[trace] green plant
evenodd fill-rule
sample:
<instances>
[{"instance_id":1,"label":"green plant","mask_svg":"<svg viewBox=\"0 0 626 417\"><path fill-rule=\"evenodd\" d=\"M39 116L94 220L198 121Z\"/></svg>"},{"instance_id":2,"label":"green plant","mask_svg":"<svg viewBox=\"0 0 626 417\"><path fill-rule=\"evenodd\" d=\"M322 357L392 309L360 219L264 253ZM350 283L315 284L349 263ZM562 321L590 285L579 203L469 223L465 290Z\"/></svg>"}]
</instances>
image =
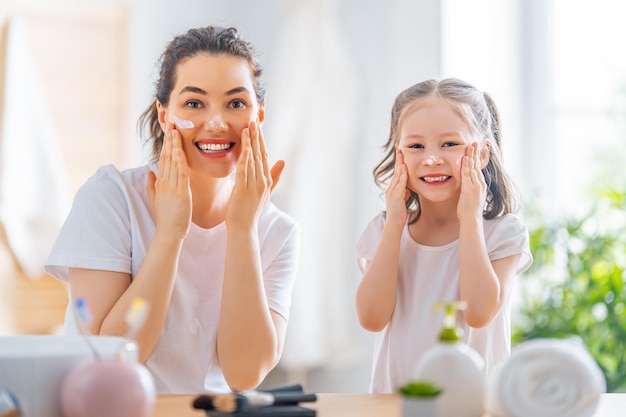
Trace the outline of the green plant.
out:
<instances>
[{"instance_id":1,"label":"green plant","mask_svg":"<svg viewBox=\"0 0 626 417\"><path fill-rule=\"evenodd\" d=\"M434 384L430 382L426 381L412 381L398 388L398 393L404 396L410 397L414 397L429 398L436 397L442 393L442 389Z\"/></svg>"},{"instance_id":2,"label":"green plant","mask_svg":"<svg viewBox=\"0 0 626 417\"><path fill-rule=\"evenodd\" d=\"M528 216L531 249L534 259L533 265L517 285L521 290L514 320L512 340L513 345L530 339L542 337L577 337L584 343L603 371L607 382L607 391L613 392L626 390L626 290L624 286L626 275L626 191L606 190L598 193L595 206L589 213L578 218L563 218L550 222L543 221L538 214Z\"/></svg>"}]
</instances>

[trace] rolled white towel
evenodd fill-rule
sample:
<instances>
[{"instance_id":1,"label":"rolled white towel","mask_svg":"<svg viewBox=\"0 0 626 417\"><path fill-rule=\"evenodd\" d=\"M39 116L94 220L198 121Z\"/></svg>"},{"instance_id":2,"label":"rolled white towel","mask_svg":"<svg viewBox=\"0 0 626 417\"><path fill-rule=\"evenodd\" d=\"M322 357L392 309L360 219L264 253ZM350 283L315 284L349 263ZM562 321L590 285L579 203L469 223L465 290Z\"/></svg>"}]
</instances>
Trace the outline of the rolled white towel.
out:
<instances>
[{"instance_id":1,"label":"rolled white towel","mask_svg":"<svg viewBox=\"0 0 626 417\"><path fill-rule=\"evenodd\" d=\"M576 341L560 339L535 339L520 344L514 348L510 357L493 370L487 382L486 399L486 411L493 417L593 417L600 400L600 394L606 391L606 382L603 372L582 344Z\"/></svg>"}]
</instances>

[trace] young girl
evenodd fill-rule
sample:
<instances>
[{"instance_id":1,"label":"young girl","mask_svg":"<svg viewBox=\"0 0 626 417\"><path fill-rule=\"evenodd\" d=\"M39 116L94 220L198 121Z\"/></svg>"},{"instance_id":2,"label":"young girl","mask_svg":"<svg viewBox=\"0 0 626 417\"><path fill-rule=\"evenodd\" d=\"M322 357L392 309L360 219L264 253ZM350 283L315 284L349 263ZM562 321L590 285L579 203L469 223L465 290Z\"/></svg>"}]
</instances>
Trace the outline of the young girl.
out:
<instances>
[{"instance_id":1,"label":"young girl","mask_svg":"<svg viewBox=\"0 0 626 417\"><path fill-rule=\"evenodd\" d=\"M162 55L154 100L140 120L150 133L153 150L151 164L121 172L111 165L100 168L78 191L71 211L45 266L50 274L69 283L71 299L84 298L91 313L90 332L99 335L123 335L128 331L125 317L136 296L146 300L150 310L146 324L138 334L139 358L152 373L159 393L186 393L240 391L255 388L276 364L282 352L299 249L299 229L293 220L268 201L285 165L282 160L270 167L261 127L264 120L264 91L261 81L262 71L252 46L234 28L209 27L190 30L172 40ZM66 331L77 332L71 307L66 316Z\"/></svg>"},{"instance_id":2,"label":"young girl","mask_svg":"<svg viewBox=\"0 0 626 417\"><path fill-rule=\"evenodd\" d=\"M517 207L512 184L503 168L500 153L500 121L496 106L489 95L458 79L446 79L441 81L430 80L411 86L396 97L391 116L391 128L384 159L374 170L375 182L382 187L386 185L386 211L373 219L367 226L357 244L357 257L363 276L357 291L356 306L360 323L366 330L377 332L373 370L370 388L371 392L392 392L410 379L413 370L423 353L437 342L442 323L442 312L432 310L436 302L462 300L468 304L460 320L464 330L464 340L483 356L488 369L508 356L510 349L510 296L515 278L530 266L532 259L529 248L527 228L514 213Z\"/></svg>"}]
</instances>

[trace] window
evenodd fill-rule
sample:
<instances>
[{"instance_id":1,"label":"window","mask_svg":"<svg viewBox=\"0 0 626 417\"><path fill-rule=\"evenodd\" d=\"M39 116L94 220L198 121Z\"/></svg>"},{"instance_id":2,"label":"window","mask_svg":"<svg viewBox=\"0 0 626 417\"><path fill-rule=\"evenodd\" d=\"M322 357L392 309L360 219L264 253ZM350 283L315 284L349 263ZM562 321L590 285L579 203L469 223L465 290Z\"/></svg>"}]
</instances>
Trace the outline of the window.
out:
<instances>
[{"instance_id":1,"label":"window","mask_svg":"<svg viewBox=\"0 0 626 417\"><path fill-rule=\"evenodd\" d=\"M464 78L492 94L501 111L503 120L505 165L521 189L526 203L554 214L586 212L593 200L592 192L599 187L626 184L626 63L623 43L626 38L626 27L622 21L626 13L626 3L613 0L599 0L592 2L581 0L480 0L469 2L461 0L443 0L443 75Z\"/></svg>"}]
</instances>

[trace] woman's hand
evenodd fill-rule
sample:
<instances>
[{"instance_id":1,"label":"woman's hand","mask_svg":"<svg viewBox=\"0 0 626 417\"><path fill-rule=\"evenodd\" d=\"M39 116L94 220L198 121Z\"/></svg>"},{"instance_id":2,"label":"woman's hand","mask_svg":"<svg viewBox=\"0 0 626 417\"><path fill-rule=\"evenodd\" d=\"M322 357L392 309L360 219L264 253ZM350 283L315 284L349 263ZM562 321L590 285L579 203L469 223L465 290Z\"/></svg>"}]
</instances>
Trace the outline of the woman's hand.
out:
<instances>
[{"instance_id":1,"label":"woman's hand","mask_svg":"<svg viewBox=\"0 0 626 417\"><path fill-rule=\"evenodd\" d=\"M406 202L410 194L407 185L408 175L402 152L398 148L396 151L396 158L393 175L386 191L386 222L392 222L396 224L404 226L406 222L407 214Z\"/></svg>"},{"instance_id":2,"label":"woman's hand","mask_svg":"<svg viewBox=\"0 0 626 417\"><path fill-rule=\"evenodd\" d=\"M256 122L251 121L247 128L243 129L241 137L242 141L242 152L238 161L234 188L230 200L226 220L227 227L234 225L240 225L246 228L255 227L261 211L278 183L285 165L285 161L279 160L270 169L267 152L261 129Z\"/></svg>"},{"instance_id":3,"label":"woman's hand","mask_svg":"<svg viewBox=\"0 0 626 417\"><path fill-rule=\"evenodd\" d=\"M163 236L176 237L182 239L186 236L190 228L192 208L191 201L191 193L189 177L189 170L182 145L180 132L171 123L167 123L156 176L152 171L148 171L148 178L146 187L155 219L157 232L163 232Z\"/></svg>"},{"instance_id":4,"label":"woman's hand","mask_svg":"<svg viewBox=\"0 0 626 417\"><path fill-rule=\"evenodd\" d=\"M487 193L487 186L481 168L480 154L477 142L474 142L466 148L465 156L463 156L461 166L461 191L457 209L457 215L460 221L467 219L482 219Z\"/></svg>"}]
</instances>

